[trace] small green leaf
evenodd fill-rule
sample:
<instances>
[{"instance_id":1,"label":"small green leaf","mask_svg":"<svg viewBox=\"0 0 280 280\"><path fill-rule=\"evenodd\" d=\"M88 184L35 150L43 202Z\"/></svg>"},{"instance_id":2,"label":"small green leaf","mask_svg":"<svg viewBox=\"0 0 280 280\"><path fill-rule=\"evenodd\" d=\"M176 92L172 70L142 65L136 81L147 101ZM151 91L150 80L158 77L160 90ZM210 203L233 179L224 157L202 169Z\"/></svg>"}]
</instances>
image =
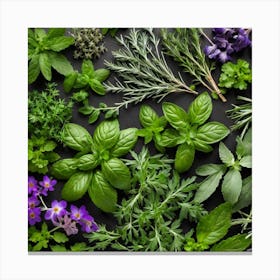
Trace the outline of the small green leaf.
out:
<instances>
[{"instance_id":1,"label":"small green leaf","mask_svg":"<svg viewBox=\"0 0 280 280\"><path fill-rule=\"evenodd\" d=\"M233 207L233 211L235 212L244 208L252 204L252 176L249 176L243 180L242 183L242 187L240 195L237 202L235 203Z\"/></svg>"},{"instance_id":2,"label":"small green leaf","mask_svg":"<svg viewBox=\"0 0 280 280\"><path fill-rule=\"evenodd\" d=\"M66 93L69 93L73 87L76 81L77 77L77 72L75 71L73 72L72 72L65 77L63 84L64 89Z\"/></svg>"},{"instance_id":3,"label":"small green leaf","mask_svg":"<svg viewBox=\"0 0 280 280\"><path fill-rule=\"evenodd\" d=\"M175 169L178 173L182 173L187 171L192 166L194 159L195 153L195 149L187 144L186 143L178 146L175 157Z\"/></svg>"},{"instance_id":4,"label":"small green leaf","mask_svg":"<svg viewBox=\"0 0 280 280\"><path fill-rule=\"evenodd\" d=\"M95 70L93 76L93 78L97 80L101 83L105 81L109 76L110 75L110 71L107 69L97 69L99 70Z\"/></svg>"},{"instance_id":5,"label":"small green leaf","mask_svg":"<svg viewBox=\"0 0 280 280\"><path fill-rule=\"evenodd\" d=\"M252 156L244 156L246 157L242 157L239 163L242 167L251 168L252 168Z\"/></svg>"},{"instance_id":6,"label":"small green leaf","mask_svg":"<svg viewBox=\"0 0 280 280\"><path fill-rule=\"evenodd\" d=\"M65 33L65 28L49 28L47 36L49 40L51 38L63 36Z\"/></svg>"},{"instance_id":7,"label":"small green leaf","mask_svg":"<svg viewBox=\"0 0 280 280\"><path fill-rule=\"evenodd\" d=\"M89 115L96 109L92 106L86 106L79 108L79 109L78 111L83 114L85 115Z\"/></svg>"},{"instance_id":8,"label":"small green leaf","mask_svg":"<svg viewBox=\"0 0 280 280\"><path fill-rule=\"evenodd\" d=\"M89 117L89 121L88 119L89 124L91 124L95 122L96 122L99 117L100 113L100 110L93 110Z\"/></svg>"},{"instance_id":9,"label":"small green leaf","mask_svg":"<svg viewBox=\"0 0 280 280\"><path fill-rule=\"evenodd\" d=\"M28 83L30 84L34 82L36 80L40 73L39 56L40 55L36 55L31 58L31 59L28 66Z\"/></svg>"},{"instance_id":10,"label":"small green leaf","mask_svg":"<svg viewBox=\"0 0 280 280\"><path fill-rule=\"evenodd\" d=\"M92 78L94 74L94 68L93 64L91 60L84 60L82 64L81 70L83 75L87 75Z\"/></svg>"},{"instance_id":11,"label":"small green leaf","mask_svg":"<svg viewBox=\"0 0 280 280\"><path fill-rule=\"evenodd\" d=\"M50 247L53 252L65 252L68 250L64 247L66 246L60 245L51 245Z\"/></svg>"},{"instance_id":12,"label":"small green leaf","mask_svg":"<svg viewBox=\"0 0 280 280\"><path fill-rule=\"evenodd\" d=\"M190 104L188 111L191 123L201 125L206 122L206 121L210 116L212 112L212 101L208 93L206 92L205 92L201 94Z\"/></svg>"},{"instance_id":13,"label":"small green leaf","mask_svg":"<svg viewBox=\"0 0 280 280\"><path fill-rule=\"evenodd\" d=\"M209 144L208 144L203 141L202 141L198 139L194 139L193 142L195 149L202 152L207 153L208 153L214 150L213 149Z\"/></svg>"},{"instance_id":14,"label":"small green leaf","mask_svg":"<svg viewBox=\"0 0 280 280\"><path fill-rule=\"evenodd\" d=\"M222 162L228 166L228 167L233 165L235 161L234 155L232 153L225 145L223 142L220 142L219 145L219 155Z\"/></svg>"},{"instance_id":15,"label":"small green leaf","mask_svg":"<svg viewBox=\"0 0 280 280\"><path fill-rule=\"evenodd\" d=\"M204 244L211 245L222 239L227 233L231 225L231 204L227 202L220 205L206 215L201 218L196 228L196 236L198 242Z\"/></svg>"},{"instance_id":16,"label":"small green leaf","mask_svg":"<svg viewBox=\"0 0 280 280\"><path fill-rule=\"evenodd\" d=\"M218 142L224 138L228 135L230 131L229 130L226 126L221 123L217 122L209 122L205 124L198 128L196 138L197 136L197 139L206 143L207 144L212 144Z\"/></svg>"},{"instance_id":17,"label":"small green leaf","mask_svg":"<svg viewBox=\"0 0 280 280\"><path fill-rule=\"evenodd\" d=\"M51 63L47 54L45 53L41 53L39 56L39 63L40 69L43 75L47 81L51 81L52 76L51 67Z\"/></svg>"},{"instance_id":18,"label":"small green leaf","mask_svg":"<svg viewBox=\"0 0 280 280\"><path fill-rule=\"evenodd\" d=\"M214 245L211 249L211 251L222 252L240 252L244 251L251 245L252 241L251 237L247 237L247 234L237 234L222 241L217 244Z\"/></svg>"},{"instance_id":19,"label":"small green leaf","mask_svg":"<svg viewBox=\"0 0 280 280\"><path fill-rule=\"evenodd\" d=\"M184 109L175 104L167 102L164 102L162 106L163 112L168 122L176 129L181 130L179 129L183 129L186 127L186 123L188 123L188 116Z\"/></svg>"},{"instance_id":20,"label":"small green leaf","mask_svg":"<svg viewBox=\"0 0 280 280\"><path fill-rule=\"evenodd\" d=\"M109 212L110 213L115 211L116 210L117 200L117 194L116 190L112 188L108 182L106 180L102 172L98 171L94 174L94 175L88 191L90 197L94 204L103 211L105 212Z\"/></svg>"},{"instance_id":21,"label":"small green leaf","mask_svg":"<svg viewBox=\"0 0 280 280\"><path fill-rule=\"evenodd\" d=\"M92 172L90 171L88 172L77 172L73 174L65 184L62 190L61 195L62 199L64 199L71 202L71 201L75 201L81 198L87 191L91 183L92 177Z\"/></svg>"},{"instance_id":22,"label":"small green leaf","mask_svg":"<svg viewBox=\"0 0 280 280\"><path fill-rule=\"evenodd\" d=\"M201 166L196 169L196 174L200 176L206 176L211 175L217 173L221 171L224 172L225 170L224 165L220 164L206 164Z\"/></svg>"},{"instance_id":23,"label":"small green leaf","mask_svg":"<svg viewBox=\"0 0 280 280\"><path fill-rule=\"evenodd\" d=\"M81 171L86 171L95 169L99 164L99 158L97 153L96 152L94 153L84 155L79 158L78 169L83 170Z\"/></svg>"},{"instance_id":24,"label":"small green leaf","mask_svg":"<svg viewBox=\"0 0 280 280\"><path fill-rule=\"evenodd\" d=\"M89 84L92 90L98 94L101 95L105 95L105 88L97 79L93 79L89 81Z\"/></svg>"},{"instance_id":25,"label":"small green leaf","mask_svg":"<svg viewBox=\"0 0 280 280\"><path fill-rule=\"evenodd\" d=\"M54 240L55 241L58 243L64 243L68 241L69 239L64 233L60 232L56 232L58 231L54 232L54 233L52 237Z\"/></svg>"},{"instance_id":26,"label":"small green leaf","mask_svg":"<svg viewBox=\"0 0 280 280\"><path fill-rule=\"evenodd\" d=\"M49 39L48 42L49 49L56 52L60 52L60 51L65 49L72 45L74 42L75 41L73 37L61 36L57 37L54 37Z\"/></svg>"},{"instance_id":27,"label":"small green leaf","mask_svg":"<svg viewBox=\"0 0 280 280\"><path fill-rule=\"evenodd\" d=\"M242 180L241 175L239 171L234 169L232 169L228 171L224 177L222 185L222 193L225 201L232 203L230 204L235 204L238 200L242 187Z\"/></svg>"},{"instance_id":28,"label":"small green leaf","mask_svg":"<svg viewBox=\"0 0 280 280\"><path fill-rule=\"evenodd\" d=\"M70 246L71 251L76 252L85 251L86 247L87 249L87 244L85 242L81 242L79 243L75 243L74 245Z\"/></svg>"},{"instance_id":29,"label":"small green leaf","mask_svg":"<svg viewBox=\"0 0 280 280\"><path fill-rule=\"evenodd\" d=\"M142 105L140 109L139 115L139 119L142 126L146 128L149 127L151 127L153 124L158 118L158 116L156 112L150 106L146 105Z\"/></svg>"},{"instance_id":30,"label":"small green leaf","mask_svg":"<svg viewBox=\"0 0 280 280\"><path fill-rule=\"evenodd\" d=\"M53 52L49 52L49 56L52 67L59 73L65 76L69 75L72 72L74 72L72 65L70 63L64 55L57 53Z\"/></svg>"},{"instance_id":31,"label":"small green leaf","mask_svg":"<svg viewBox=\"0 0 280 280\"><path fill-rule=\"evenodd\" d=\"M181 137L181 136L177 130L173 129L165 129L163 133L161 135L160 141L160 145L164 147L174 147L185 142L185 141L184 137Z\"/></svg>"},{"instance_id":32,"label":"small green leaf","mask_svg":"<svg viewBox=\"0 0 280 280\"><path fill-rule=\"evenodd\" d=\"M219 185L220 181L222 177L223 173L222 171L218 171L218 172L211 175L207 177L204 181L200 183L195 195L194 200L196 202L201 203L208 199L215 191Z\"/></svg>"},{"instance_id":33,"label":"small green leaf","mask_svg":"<svg viewBox=\"0 0 280 280\"><path fill-rule=\"evenodd\" d=\"M57 144L53 141L48 141L41 147L41 151L52 151L56 148Z\"/></svg>"}]
</instances>

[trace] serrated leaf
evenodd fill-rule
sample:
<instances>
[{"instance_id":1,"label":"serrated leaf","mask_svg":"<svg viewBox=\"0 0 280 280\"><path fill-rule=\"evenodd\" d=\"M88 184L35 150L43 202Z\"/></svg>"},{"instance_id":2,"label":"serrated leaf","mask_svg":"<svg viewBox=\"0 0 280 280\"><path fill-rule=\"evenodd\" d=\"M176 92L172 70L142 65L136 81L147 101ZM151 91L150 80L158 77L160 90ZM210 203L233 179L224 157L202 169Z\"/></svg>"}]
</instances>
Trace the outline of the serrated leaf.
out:
<instances>
[{"instance_id":1,"label":"serrated leaf","mask_svg":"<svg viewBox=\"0 0 280 280\"><path fill-rule=\"evenodd\" d=\"M234 213L235 212L244 208L252 204L252 178L253 177L249 176L242 181L242 187L240 195L238 201L234 204L233 209Z\"/></svg>"},{"instance_id":2,"label":"serrated leaf","mask_svg":"<svg viewBox=\"0 0 280 280\"><path fill-rule=\"evenodd\" d=\"M72 72L74 72L73 68L71 64L64 55L57 53L53 52L49 52L49 56L52 67L59 73L65 76L69 75Z\"/></svg>"},{"instance_id":3,"label":"serrated leaf","mask_svg":"<svg viewBox=\"0 0 280 280\"><path fill-rule=\"evenodd\" d=\"M39 55L36 55L31 58L31 59L28 66L28 83L30 84L34 82L36 80L40 73L39 59Z\"/></svg>"},{"instance_id":4,"label":"serrated leaf","mask_svg":"<svg viewBox=\"0 0 280 280\"><path fill-rule=\"evenodd\" d=\"M60 245L51 245L50 247L53 252L65 252L68 250L64 247L66 246Z\"/></svg>"},{"instance_id":5,"label":"serrated leaf","mask_svg":"<svg viewBox=\"0 0 280 280\"><path fill-rule=\"evenodd\" d=\"M49 58L47 54L45 53L41 53L39 56L39 63L40 69L43 75L47 81L51 81L52 76L51 67L51 63Z\"/></svg>"},{"instance_id":6,"label":"serrated leaf","mask_svg":"<svg viewBox=\"0 0 280 280\"><path fill-rule=\"evenodd\" d=\"M54 240L55 241L58 243L64 243L68 241L70 239L66 236L67 235L61 232L56 232L58 231L54 232L53 236L52 237Z\"/></svg>"},{"instance_id":7,"label":"serrated leaf","mask_svg":"<svg viewBox=\"0 0 280 280\"><path fill-rule=\"evenodd\" d=\"M239 163L242 167L251 168L252 168L252 156L244 156L246 157L242 157Z\"/></svg>"},{"instance_id":8,"label":"serrated leaf","mask_svg":"<svg viewBox=\"0 0 280 280\"><path fill-rule=\"evenodd\" d=\"M219 156L222 162L228 166L228 167L233 165L235 161L234 155L232 153L225 145L223 142L220 142L219 145Z\"/></svg>"},{"instance_id":9,"label":"serrated leaf","mask_svg":"<svg viewBox=\"0 0 280 280\"><path fill-rule=\"evenodd\" d=\"M221 171L225 171L224 165L220 164L206 164L201 166L196 169L196 174L200 176L206 176L211 175L215 173L217 173Z\"/></svg>"}]
</instances>

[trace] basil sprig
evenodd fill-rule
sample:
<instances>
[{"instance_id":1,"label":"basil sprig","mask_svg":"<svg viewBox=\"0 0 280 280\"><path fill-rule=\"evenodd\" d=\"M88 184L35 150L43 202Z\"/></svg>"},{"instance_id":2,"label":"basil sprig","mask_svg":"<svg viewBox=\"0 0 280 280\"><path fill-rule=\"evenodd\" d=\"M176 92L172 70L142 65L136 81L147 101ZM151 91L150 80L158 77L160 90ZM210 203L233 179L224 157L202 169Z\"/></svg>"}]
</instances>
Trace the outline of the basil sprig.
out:
<instances>
[{"instance_id":1,"label":"basil sprig","mask_svg":"<svg viewBox=\"0 0 280 280\"><path fill-rule=\"evenodd\" d=\"M178 145L175 158L175 169L180 173L187 171L192 166L195 156L195 150L206 153L210 152L214 149L210 145L222 140L224 138L229 134L229 129L221 123L213 121L211 122L206 122L212 113L212 101L207 92L201 94L191 103L187 112L182 108L175 104L167 102L163 103L162 108L166 119L172 128L168 128L163 131L161 135L161 139L157 143L164 147L177 147Z\"/></svg>"},{"instance_id":2,"label":"basil sprig","mask_svg":"<svg viewBox=\"0 0 280 280\"><path fill-rule=\"evenodd\" d=\"M86 129L79 125L71 123L65 125L63 133L63 143L70 148L79 151L73 159L63 159L52 165L52 174L55 178L60 179L68 180L65 184L62 190L62 198L68 201L74 201L79 199L88 191L90 198L96 206L105 212L112 212L116 209L117 197L117 189L125 190L130 188L131 175L129 169L119 157L124 156L133 148L137 141L136 128L130 128L120 131L118 120L107 120L100 123L95 130L92 137Z\"/></svg>"}]
</instances>

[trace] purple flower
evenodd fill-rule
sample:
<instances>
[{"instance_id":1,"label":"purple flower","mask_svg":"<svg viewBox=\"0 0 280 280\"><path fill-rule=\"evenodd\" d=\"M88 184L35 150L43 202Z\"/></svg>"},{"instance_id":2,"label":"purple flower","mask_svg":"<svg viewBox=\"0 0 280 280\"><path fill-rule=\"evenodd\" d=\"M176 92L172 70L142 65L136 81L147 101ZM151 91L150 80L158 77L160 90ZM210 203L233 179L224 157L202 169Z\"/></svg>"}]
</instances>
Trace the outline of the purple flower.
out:
<instances>
[{"instance_id":1,"label":"purple flower","mask_svg":"<svg viewBox=\"0 0 280 280\"><path fill-rule=\"evenodd\" d=\"M76 220L74 221L79 221L88 215L89 215L87 210L86 209L84 205L80 207L80 209L77 207L73 205L70 206L71 212L71 219Z\"/></svg>"},{"instance_id":2,"label":"purple flower","mask_svg":"<svg viewBox=\"0 0 280 280\"><path fill-rule=\"evenodd\" d=\"M40 204L40 202L37 197L38 196L33 195L29 197L28 198L28 208L34 208Z\"/></svg>"},{"instance_id":3,"label":"purple flower","mask_svg":"<svg viewBox=\"0 0 280 280\"><path fill-rule=\"evenodd\" d=\"M40 218L41 211L40 207L37 207L33 208L29 208L28 211L28 221L30 225L34 225L36 223L41 221L41 216Z\"/></svg>"},{"instance_id":4,"label":"purple flower","mask_svg":"<svg viewBox=\"0 0 280 280\"><path fill-rule=\"evenodd\" d=\"M224 63L227 61L231 60L231 53L238 52L244 48L251 45L251 41L249 40L248 35L244 29L240 28L214 28L213 31L214 35L213 40L213 46L206 46L204 49L205 54L211 59L214 59Z\"/></svg>"},{"instance_id":5,"label":"purple flower","mask_svg":"<svg viewBox=\"0 0 280 280\"><path fill-rule=\"evenodd\" d=\"M88 233L97 231L99 228L95 222L94 221L93 217L89 215L86 215L80 222L82 228L82 232L83 231Z\"/></svg>"},{"instance_id":6,"label":"purple flower","mask_svg":"<svg viewBox=\"0 0 280 280\"><path fill-rule=\"evenodd\" d=\"M37 180L32 176L28 176L28 194L30 194L34 193L38 191L38 187Z\"/></svg>"},{"instance_id":7,"label":"purple flower","mask_svg":"<svg viewBox=\"0 0 280 280\"><path fill-rule=\"evenodd\" d=\"M71 219L68 215L64 215L64 217L59 217L58 216L57 221L53 221L53 223L55 226L59 226L64 229L66 233L68 236L73 234L77 234L78 233L78 229L76 225L76 222Z\"/></svg>"},{"instance_id":8,"label":"purple flower","mask_svg":"<svg viewBox=\"0 0 280 280\"><path fill-rule=\"evenodd\" d=\"M43 181L41 181L39 182L40 186L44 187L43 188L41 192L42 195L47 196L47 192L49 191L53 191L54 190L53 186L56 185L57 181L56 180L52 180L47 176L46 175L43 177Z\"/></svg>"},{"instance_id":9,"label":"purple flower","mask_svg":"<svg viewBox=\"0 0 280 280\"><path fill-rule=\"evenodd\" d=\"M57 217L61 217L66 214L66 210L65 209L67 205L67 202L63 200L59 202L56 200L54 200L51 205L51 208L47 210L45 214L45 218L46 220L50 220L54 221Z\"/></svg>"}]
</instances>

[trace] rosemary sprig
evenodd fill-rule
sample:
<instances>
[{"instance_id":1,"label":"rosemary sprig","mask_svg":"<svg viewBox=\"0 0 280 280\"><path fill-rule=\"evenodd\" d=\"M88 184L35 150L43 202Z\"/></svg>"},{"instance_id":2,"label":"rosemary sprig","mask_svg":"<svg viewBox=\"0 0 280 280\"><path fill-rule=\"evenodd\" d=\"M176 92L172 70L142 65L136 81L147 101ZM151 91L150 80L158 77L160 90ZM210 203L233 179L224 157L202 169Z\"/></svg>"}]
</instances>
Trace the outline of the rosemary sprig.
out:
<instances>
[{"instance_id":1,"label":"rosemary sprig","mask_svg":"<svg viewBox=\"0 0 280 280\"><path fill-rule=\"evenodd\" d=\"M226 102L226 98L221 94L221 92L213 78L211 73L214 68L214 64L208 65L205 55L201 49L200 40L200 29L194 28L178 28L173 32L171 32L166 29L162 30L163 43L165 50L166 54L167 54L174 58L174 60L179 62L184 69L184 71L195 77L195 81L199 82L209 90L214 93L216 93L223 102Z\"/></svg>"},{"instance_id":2,"label":"rosemary sprig","mask_svg":"<svg viewBox=\"0 0 280 280\"><path fill-rule=\"evenodd\" d=\"M235 124L231 126L231 129L234 130L242 129L242 132L240 136L243 140L243 137L247 131L251 124L252 118L252 99L250 98L245 97L241 96L237 96L237 100L240 100L246 102L240 105L232 104L233 108L229 110L226 111L228 117L232 119L235 123Z\"/></svg>"},{"instance_id":3,"label":"rosemary sprig","mask_svg":"<svg viewBox=\"0 0 280 280\"><path fill-rule=\"evenodd\" d=\"M116 78L116 82L114 85L109 82L105 85L107 90L115 93L123 93L124 97L122 102L115 104L114 108L119 109L122 107L126 107L131 103L137 104L147 98L151 98L155 99L159 102L170 93L177 92L199 94L194 90L186 85L181 76L176 77L168 66L162 53L159 49L159 44L160 40L155 36L152 29L138 30L132 29L128 35L124 37L122 35L116 39L122 47L120 50L112 52L115 60L114 62L105 61L105 65L111 70L116 72L123 82Z\"/></svg>"}]
</instances>

